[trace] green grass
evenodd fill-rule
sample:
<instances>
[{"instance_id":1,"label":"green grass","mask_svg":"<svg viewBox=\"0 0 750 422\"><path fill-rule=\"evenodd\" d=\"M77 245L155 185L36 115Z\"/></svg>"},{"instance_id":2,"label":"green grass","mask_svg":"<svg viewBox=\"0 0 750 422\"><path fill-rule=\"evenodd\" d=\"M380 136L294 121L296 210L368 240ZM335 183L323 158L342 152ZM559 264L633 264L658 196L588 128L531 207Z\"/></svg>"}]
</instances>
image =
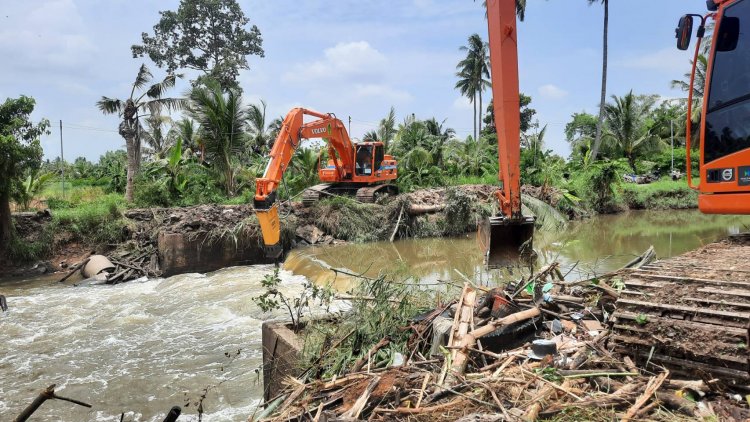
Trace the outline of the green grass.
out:
<instances>
[{"instance_id":1,"label":"green grass","mask_svg":"<svg viewBox=\"0 0 750 422\"><path fill-rule=\"evenodd\" d=\"M121 194L106 194L101 193L95 200L75 203L61 200L51 201L60 207L52 208L52 220L45 224L41 232L28 239L16 239L10 246L9 251L12 259L16 262L29 262L49 258L60 245L77 241L92 250L121 242L125 237L126 220L121 216L126 204Z\"/></svg>"},{"instance_id":2,"label":"green grass","mask_svg":"<svg viewBox=\"0 0 750 422\"><path fill-rule=\"evenodd\" d=\"M498 175L493 173L494 174L487 174L480 176L463 176L447 177L445 181L447 186L470 185L482 184L491 185L495 185L499 184Z\"/></svg>"},{"instance_id":3,"label":"green grass","mask_svg":"<svg viewBox=\"0 0 750 422\"><path fill-rule=\"evenodd\" d=\"M674 181L668 178L663 178L659 180L648 184L639 185L622 183L621 188L621 194L623 202L631 209L688 209L697 207L697 193L688 187L685 180Z\"/></svg>"}]
</instances>

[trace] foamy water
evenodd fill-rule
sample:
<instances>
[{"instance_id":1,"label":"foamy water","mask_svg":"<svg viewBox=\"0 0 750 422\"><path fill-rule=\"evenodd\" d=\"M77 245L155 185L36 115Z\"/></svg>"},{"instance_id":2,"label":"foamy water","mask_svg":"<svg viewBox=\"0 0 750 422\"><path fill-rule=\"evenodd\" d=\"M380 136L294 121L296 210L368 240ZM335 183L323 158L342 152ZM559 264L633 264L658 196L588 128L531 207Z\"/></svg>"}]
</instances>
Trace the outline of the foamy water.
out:
<instances>
[{"instance_id":1,"label":"foamy water","mask_svg":"<svg viewBox=\"0 0 750 422\"><path fill-rule=\"evenodd\" d=\"M262 291L260 280L274 270L272 266L231 267L208 275L191 274L112 286L73 287L50 281L39 281L28 283L0 284L0 294L7 295L9 311L0 315L0 420L12 420L43 388L55 383L59 394L93 404L92 410L57 400L47 401L34 415L36 421L119 421L121 412L126 412L125 421L161 421L171 406L183 406L190 401L179 420L197 420L197 410L193 404L202 395L205 388L210 388L204 404L204 421L245 421L262 395L262 386L257 371L261 363L261 321L274 317L283 317L284 313L264 314L251 299ZM300 291L303 278L282 270L282 290L291 295Z\"/></svg>"}]
</instances>

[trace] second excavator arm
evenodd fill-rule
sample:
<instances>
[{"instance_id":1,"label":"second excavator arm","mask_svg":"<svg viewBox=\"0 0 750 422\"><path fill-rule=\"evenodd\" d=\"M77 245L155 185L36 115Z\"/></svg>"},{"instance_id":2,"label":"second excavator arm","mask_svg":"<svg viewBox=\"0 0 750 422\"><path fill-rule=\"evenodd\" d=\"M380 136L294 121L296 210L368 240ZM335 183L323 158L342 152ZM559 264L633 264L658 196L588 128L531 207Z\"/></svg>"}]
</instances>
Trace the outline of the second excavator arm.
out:
<instances>
[{"instance_id":1,"label":"second excavator arm","mask_svg":"<svg viewBox=\"0 0 750 422\"><path fill-rule=\"evenodd\" d=\"M262 177L256 179L256 193L254 199L254 207L261 229L267 257L276 258L282 254L283 250L280 240L280 224L277 200L277 191L294 153L303 139L318 138L323 138L327 140L329 149L329 156L333 161L340 180L350 179L354 168L354 148L343 123L332 114L325 114L302 108L294 108L286 116L269 154L269 161ZM311 116L318 119L304 124L304 116Z\"/></svg>"},{"instance_id":2,"label":"second excavator arm","mask_svg":"<svg viewBox=\"0 0 750 422\"><path fill-rule=\"evenodd\" d=\"M479 238L486 255L488 264L492 266L512 265L519 255L523 256L531 252L531 243L534 227L534 219L522 215L520 184L520 147L519 82L515 0L487 0L487 9L493 102L498 140L499 178L502 184L495 195L499 203L500 212L495 216L482 221L479 228Z\"/></svg>"}]
</instances>

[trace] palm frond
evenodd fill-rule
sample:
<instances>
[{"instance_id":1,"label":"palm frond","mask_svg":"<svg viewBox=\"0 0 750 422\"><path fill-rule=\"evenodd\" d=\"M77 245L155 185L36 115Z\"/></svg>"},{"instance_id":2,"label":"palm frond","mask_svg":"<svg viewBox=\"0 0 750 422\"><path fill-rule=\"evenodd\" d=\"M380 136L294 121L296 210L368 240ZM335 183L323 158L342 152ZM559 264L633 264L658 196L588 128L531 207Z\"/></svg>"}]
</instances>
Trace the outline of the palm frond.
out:
<instances>
[{"instance_id":1,"label":"palm frond","mask_svg":"<svg viewBox=\"0 0 750 422\"><path fill-rule=\"evenodd\" d=\"M564 229L567 225L569 220L553 207L545 202L529 195L522 194L521 198L522 204L530 210L536 218L536 224L541 230L548 231L556 231Z\"/></svg>"},{"instance_id":2,"label":"palm frond","mask_svg":"<svg viewBox=\"0 0 750 422\"><path fill-rule=\"evenodd\" d=\"M123 103L120 99L115 99L104 96L102 96L101 100L97 101L96 105L103 113L108 114L112 114L121 113L123 108Z\"/></svg>"},{"instance_id":3,"label":"palm frond","mask_svg":"<svg viewBox=\"0 0 750 422\"><path fill-rule=\"evenodd\" d=\"M129 98L132 98L134 94L137 89L143 89L146 85L153 77L153 76L148 68L145 64L142 64L138 72L135 80L133 84Z\"/></svg>"}]
</instances>

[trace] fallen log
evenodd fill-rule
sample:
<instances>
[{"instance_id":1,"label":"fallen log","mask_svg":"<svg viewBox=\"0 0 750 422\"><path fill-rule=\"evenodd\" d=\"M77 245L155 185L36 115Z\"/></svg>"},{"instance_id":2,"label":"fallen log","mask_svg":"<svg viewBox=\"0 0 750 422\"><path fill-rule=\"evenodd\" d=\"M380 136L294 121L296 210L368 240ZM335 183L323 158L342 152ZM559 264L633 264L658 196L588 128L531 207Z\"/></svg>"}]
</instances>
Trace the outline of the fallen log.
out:
<instances>
[{"instance_id":1,"label":"fallen log","mask_svg":"<svg viewBox=\"0 0 750 422\"><path fill-rule=\"evenodd\" d=\"M464 373L468 359L468 349L474 346L477 339L494 331L503 326L512 324L530 319L540 315L540 308L533 308L516 313L500 319L491 321L486 325L478 328L470 332L463 336L460 345L462 349L458 351L451 367L453 375L461 375Z\"/></svg>"},{"instance_id":2,"label":"fallen log","mask_svg":"<svg viewBox=\"0 0 750 422\"><path fill-rule=\"evenodd\" d=\"M440 212L444 210L446 206L445 204L431 205L417 205L411 204L408 208L408 214L411 216L416 216L420 215Z\"/></svg>"}]
</instances>

